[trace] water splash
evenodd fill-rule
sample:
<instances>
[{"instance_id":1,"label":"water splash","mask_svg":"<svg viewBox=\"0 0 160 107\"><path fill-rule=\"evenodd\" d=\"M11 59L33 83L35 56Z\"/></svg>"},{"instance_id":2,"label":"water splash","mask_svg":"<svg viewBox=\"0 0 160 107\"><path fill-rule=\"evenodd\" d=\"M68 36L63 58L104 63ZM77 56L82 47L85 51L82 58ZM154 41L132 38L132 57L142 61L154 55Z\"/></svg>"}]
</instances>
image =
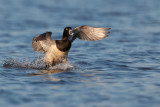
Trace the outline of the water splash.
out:
<instances>
[{"instance_id":1,"label":"water splash","mask_svg":"<svg viewBox=\"0 0 160 107\"><path fill-rule=\"evenodd\" d=\"M46 68L45 64L43 62L43 57L36 57L33 61L29 61L29 60L28 58L20 60L13 58L8 58L3 61L3 66L6 67L17 68L32 69L48 70L60 69L63 70L73 69L75 68L71 63L67 62L66 64L62 64L62 63L56 65L48 68Z\"/></svg>"}]
</instances>

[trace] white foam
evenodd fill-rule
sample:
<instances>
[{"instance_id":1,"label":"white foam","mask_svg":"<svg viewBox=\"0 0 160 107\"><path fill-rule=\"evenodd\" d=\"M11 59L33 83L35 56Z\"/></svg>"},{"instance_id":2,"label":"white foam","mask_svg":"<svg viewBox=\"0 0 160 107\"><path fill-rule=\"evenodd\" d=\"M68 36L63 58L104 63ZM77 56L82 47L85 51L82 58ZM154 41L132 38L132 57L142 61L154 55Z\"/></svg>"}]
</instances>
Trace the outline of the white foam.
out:
<instances>
[{"instance_id":1,"label":"white foam","mask_svg":"<svg viewBox=\"0 0 160 107\"><path fill-rule=\"evenodd\" d=\"M30 60L26 58L22 60L18 60L14 58L8 58L3 61L3 66L6 67L20 68L31 69L42 69L40 70L46 69L46 65L43 63L43 57L38 57L36 58L32 61L28 61ZM64 70L73 69L75 68L71 63L67 62L66 64L62 64L62 63L56 65L52 67L47 68L49 70L59 69Z\"/></svg>"}]
</instances>

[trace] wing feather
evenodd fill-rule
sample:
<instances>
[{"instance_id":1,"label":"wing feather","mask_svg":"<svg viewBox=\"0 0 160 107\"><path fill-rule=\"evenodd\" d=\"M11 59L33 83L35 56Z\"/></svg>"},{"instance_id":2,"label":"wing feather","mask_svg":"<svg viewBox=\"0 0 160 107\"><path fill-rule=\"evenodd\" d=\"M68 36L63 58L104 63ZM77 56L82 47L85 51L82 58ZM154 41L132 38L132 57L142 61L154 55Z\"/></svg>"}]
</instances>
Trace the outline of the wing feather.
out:
<instances>
[{"instance_id":1,"label":"wing feather","mask_svg":"<svg viewBox=\"0 0 160 107\"><path fill-rule=\"evenodd\" d=\"M111 32L107 31L108 30L111 28L99 28L88 26L81 26L79 27L74 28L72 32L73 32L74 36L79 38L80 39L88 41L93 41L100 40L107 37L108 36L110 36L106 34Z\"/></svg>"},{"instance_id":2,"label":"wing feather","mask_svg":"<svg viewBox=\"0 0 160 107\"><path fill-rule=\"evenodd\" d=\"M51 45L55 44L56 43L52 40L51 35L53 33L49 32L48 32L41 34L37 36L32 39L32 46L35 52L36 51L37 52L42 51L43 54L47 52Z\"/></svg>"}]
</instances>

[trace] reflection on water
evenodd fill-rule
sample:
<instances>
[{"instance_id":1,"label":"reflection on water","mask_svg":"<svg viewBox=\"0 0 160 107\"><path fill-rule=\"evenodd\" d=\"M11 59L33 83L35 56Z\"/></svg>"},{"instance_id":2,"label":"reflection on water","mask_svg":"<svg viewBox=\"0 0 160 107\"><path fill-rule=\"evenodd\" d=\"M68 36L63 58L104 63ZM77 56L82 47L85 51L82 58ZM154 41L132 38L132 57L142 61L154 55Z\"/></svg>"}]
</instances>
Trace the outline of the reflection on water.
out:
<instances>
[{"instance_id":1,"label":"reflection on water","mask_svg":"<svg viewBox=\"0 0 160 107\"><path fill-rule=\"evenodd\" d=\"M55 74L54 73L67 72L65 70L61 69L53 69L49 70L40 70L39 72L27 74L30 76L34 76L45 75Z\"/></svg>"}]
</instances>

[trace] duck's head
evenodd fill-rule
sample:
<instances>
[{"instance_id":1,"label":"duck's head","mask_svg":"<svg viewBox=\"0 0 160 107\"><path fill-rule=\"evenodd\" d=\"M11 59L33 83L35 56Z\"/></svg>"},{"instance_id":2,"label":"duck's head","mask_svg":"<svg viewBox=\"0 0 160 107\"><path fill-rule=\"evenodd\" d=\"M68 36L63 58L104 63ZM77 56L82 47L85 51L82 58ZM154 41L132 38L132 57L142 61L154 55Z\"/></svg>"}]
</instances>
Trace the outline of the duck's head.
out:
<instances>
[{"instance_id":1,"label":"duck's head","mask_svg":"<svg viewBox=\"0 0 160 107\"><path fill-rule=\"evenodd\" d=\"M73 35L72 34L72 28L70 27L65 27L63 34L63 36L62 40L67 40L69 36Z\"/></svg>"}]
</instances>

